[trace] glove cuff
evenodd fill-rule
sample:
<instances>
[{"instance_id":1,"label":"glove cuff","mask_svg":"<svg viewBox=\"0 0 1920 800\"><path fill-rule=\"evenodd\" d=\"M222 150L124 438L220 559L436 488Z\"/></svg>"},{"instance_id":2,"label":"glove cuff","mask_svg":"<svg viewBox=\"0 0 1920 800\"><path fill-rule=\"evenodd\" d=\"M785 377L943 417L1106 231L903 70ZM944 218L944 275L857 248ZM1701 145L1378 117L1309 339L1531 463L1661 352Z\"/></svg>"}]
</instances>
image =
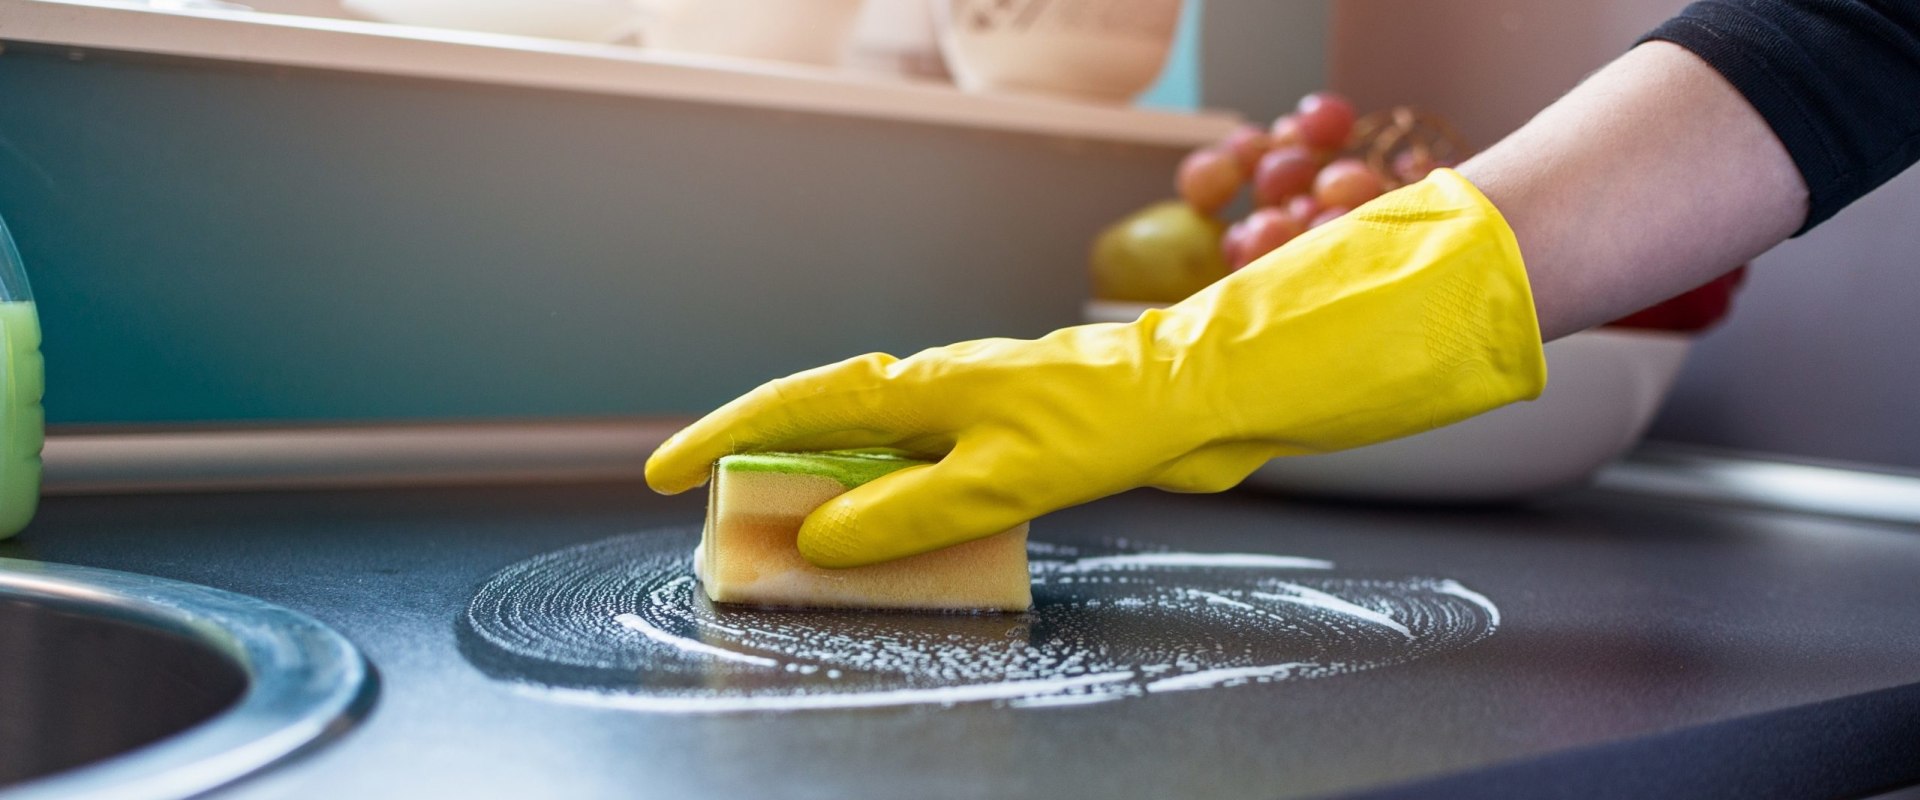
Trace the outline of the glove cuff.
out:
<instances>
[{"instance_id":1,"label":"glove cuff","mask_svg":"<svg viewBox=\"0 0 1920 800\"><path fill-rule=\"evenodd\" d=\"M1480 382L1483 393L1481 401L1459 409L1462 413L1435 426L1451 423L1509 403L1536 399L1545 387L1548 376L1538 318L1524 261L1514 232L1496 206L1468 180L1452 169L1442 168L1414 186L1441 202L1460 205L1476 218L1473 227L1482 231L1481 247L1464 248L1461 257L1475 263L1435 286L1428 300L1428 345L1434 352L1435 365L1449 365L1460 373L1459 380ZM1369 212L1383 218L1392 213L1384 209Z\"/></svg>"},{"instance_id":2,"label":"glove cuff","mask_svg":"<svg viewBox=\"0 0 1920 800\"><path fill-rule=\"evenodd\" d=\"M1148 313L1139 321L1152 341L1177 353L1186 388L1201 395L1192 405L1216 414L1214 443L1268 441L1278 456L1352 448L1440 427L1509 403L1538 397L1546 382L1546 365L1526 271L1514 234L1498 210L1467 179L1442 168L1424 180L1389 193L1293 241L1163 313Z\"/></svg>"}]
</instances>

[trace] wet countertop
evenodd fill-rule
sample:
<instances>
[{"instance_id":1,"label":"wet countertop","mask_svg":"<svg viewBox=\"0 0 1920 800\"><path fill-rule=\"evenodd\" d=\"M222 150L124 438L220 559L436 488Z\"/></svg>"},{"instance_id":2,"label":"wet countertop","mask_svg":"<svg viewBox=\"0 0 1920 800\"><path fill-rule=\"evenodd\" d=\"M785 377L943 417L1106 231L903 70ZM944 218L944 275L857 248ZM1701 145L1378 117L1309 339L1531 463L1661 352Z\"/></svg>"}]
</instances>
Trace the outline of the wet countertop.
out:
<instances>
[{"instance_id":1,"label":"wet countertop","mask_svg":"<svg viewBox=\"0 0 1920 800\"><path fill-rule=\"evenodd\" d=\"M995 701L898 706L677 713L565 699L475 650L468 605L498 572L557 551L632 533L676 537L701 518L701 497L659 498L632 484L49 498L29 532L0 546L0 555L140 572L233 590L292 607L337 628L361 647L380 672L381 697L367 720L332 745L216 794L217 798L473 796L1064 797L1267 796L1793 796L1857 795L1920 782L1920 545L1920 528L1586 490L1520 509L1442 511L1302 503L1249 493L1199 497L1136 491L1037 521L1034 538L1066 547L1110 546L1286 556L1331 562L1358 576L1425 576L1470 589L1498 610L1476 635L1413 658L1346 673L1163 693L1143 691L1108 702L1024 705Z\"/></svg>"}]
</instances>

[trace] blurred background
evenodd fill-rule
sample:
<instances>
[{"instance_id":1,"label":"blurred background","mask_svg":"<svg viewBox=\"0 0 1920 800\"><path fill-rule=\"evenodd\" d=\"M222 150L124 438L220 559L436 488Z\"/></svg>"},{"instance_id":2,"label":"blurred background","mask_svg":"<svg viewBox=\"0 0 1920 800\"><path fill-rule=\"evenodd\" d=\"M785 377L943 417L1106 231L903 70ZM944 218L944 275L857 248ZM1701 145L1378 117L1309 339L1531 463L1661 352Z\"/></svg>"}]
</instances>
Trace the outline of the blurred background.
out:
<instances>
[{"instance_id":1,"label":"blurred background","mask_svg":"<svg viewBox=\"0 0 1920 800\"><path fill-rule=\"evenodd\" d=\"M1005 123L949 119L966 111L874 112L899 85L904 103L942 104L934 88L954 72L928 37L923 4L902 12L877 1L846 6L850 43L828 53L802 41L770 67L733 53L741 27L687 21L677 38L585 14L565 45L467 32L440 40L501 51L495 78L309 64L15 41L0 56L0 214L13 229L35 287L45 331L48 423L59 426L690 415L779 374L874 349L903 352L967 337L1036 335L1080 319L1089 240L1118 216L1172 194L1171 175L1187 149L1232 124L1214 109L1264 123L1316 88L1343 91L1363 110L1410 103L1450 119L1473 146L1490 144L1681 6L1682 2L1196 0L1186 6L1167 65L1133 109L1046 98L977 106ZM1757 261L1728 321L1701 339L1652 434L1667 440L1920 467L1920 364L1912 356L1920 175L1907 174L1820 228ZM656 50L684 76L701 66L825 94L808 103L705 101L702 88L625 90L593 58L626 64L615 50ZM447 12L445 5L262 0L255 10L337 19L348 33L372 28L364 19ZM580 79L511 80L522 50L564 54ZM233 21L247 15L222 4L176 3L179 13ZM831 91L836 79L864 87L859 104Z\"/></svg>"}]
</instances>

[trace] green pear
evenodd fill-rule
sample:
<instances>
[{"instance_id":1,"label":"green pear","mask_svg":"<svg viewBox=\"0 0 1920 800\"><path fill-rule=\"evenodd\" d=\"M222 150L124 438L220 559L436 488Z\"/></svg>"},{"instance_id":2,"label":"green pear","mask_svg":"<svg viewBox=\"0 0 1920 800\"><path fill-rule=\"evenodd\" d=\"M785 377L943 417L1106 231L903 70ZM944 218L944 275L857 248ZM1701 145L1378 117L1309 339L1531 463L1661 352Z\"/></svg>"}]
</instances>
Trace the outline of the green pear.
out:
<instances>
[{"instance_id":1,"label":"green pear","mask_svg":"<svg viewBox=\"0 0 1920 800\"><path fill-rule=\"evenodd\" d=\"M1230 273L1221 246L1223 224L1176 199L1153 204L1125 217L1102 232L1093 243L1090 265L1094 294L1099 299L1141 302L1177 302Z\"/></svg>"}]
</instances>

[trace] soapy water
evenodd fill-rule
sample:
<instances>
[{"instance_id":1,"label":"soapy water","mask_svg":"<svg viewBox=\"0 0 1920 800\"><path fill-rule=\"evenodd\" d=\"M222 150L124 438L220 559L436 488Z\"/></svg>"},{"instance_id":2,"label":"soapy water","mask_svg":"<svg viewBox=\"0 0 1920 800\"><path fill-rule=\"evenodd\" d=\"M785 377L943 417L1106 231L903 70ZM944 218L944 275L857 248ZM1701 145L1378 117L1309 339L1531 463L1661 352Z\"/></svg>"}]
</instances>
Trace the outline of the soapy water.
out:
<instances>
[{"instance_id":1,"label":"soapy water","mask_svg":"<svg viewBox=\"0 0 1920 800\"><path fill-rule=\"evenodd\" d=\"M1034 607L1026 614L944 614L756 609L711 604L693 579L689 556L700 535L695 527L626 534L537 556L497 572L476 594L459 626L463 651L481 670L548 699L650 712L709 713L988 703L1021 708L1089 704L1157 694L1324 677L1389 666L1458 650L1492 635L1501 614L1492 601L1451 579L1345 575L1330 562L1277 555L1159 551L1128 545L1074 546L1030 543Z\"/></svg>"}]
</instances>

